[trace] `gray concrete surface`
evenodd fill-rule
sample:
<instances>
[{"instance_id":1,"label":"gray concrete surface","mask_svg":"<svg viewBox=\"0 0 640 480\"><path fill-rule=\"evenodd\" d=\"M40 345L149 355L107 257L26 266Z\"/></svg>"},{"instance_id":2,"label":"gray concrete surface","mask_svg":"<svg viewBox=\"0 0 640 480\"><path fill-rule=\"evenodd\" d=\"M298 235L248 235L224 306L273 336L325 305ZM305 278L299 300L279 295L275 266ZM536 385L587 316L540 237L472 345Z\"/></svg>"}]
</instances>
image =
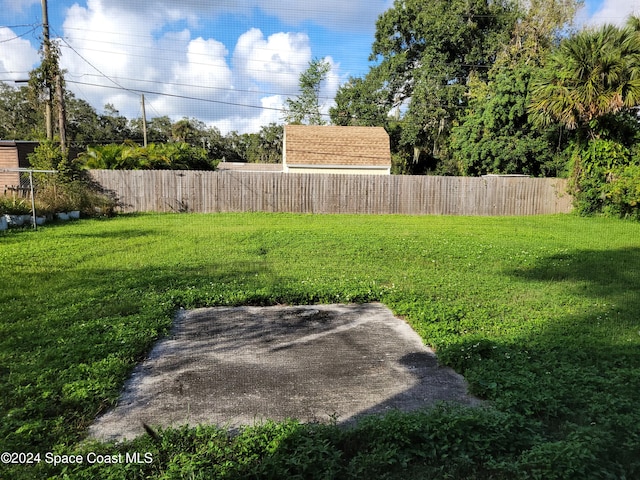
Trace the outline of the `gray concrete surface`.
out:
<instances>
[{"instance_id":1,"label":"gray concrete surface","mask_svg":"<svg viewBox=\"0 0 640 480\"><path fill-rule=\"evenodd\" d=\"M272 419L296 418L305 422L336 420L340 423L354 422L362 415L387 412L391 409L412 410L441 401L454 401L466 404L479 404L477 400L467 394L465 380L449 368L440 367L434 354L411 328L383 305L373 303L358 305L332 305L208 308L179 312L170 335L156 344L146 361L137 366L122 393L117 406L98 419L90 429L90 436L102 440L122 440L143 434L142 423L163 427L184 425L211 424L232 428Z\"/></svg>"}]
</instances>

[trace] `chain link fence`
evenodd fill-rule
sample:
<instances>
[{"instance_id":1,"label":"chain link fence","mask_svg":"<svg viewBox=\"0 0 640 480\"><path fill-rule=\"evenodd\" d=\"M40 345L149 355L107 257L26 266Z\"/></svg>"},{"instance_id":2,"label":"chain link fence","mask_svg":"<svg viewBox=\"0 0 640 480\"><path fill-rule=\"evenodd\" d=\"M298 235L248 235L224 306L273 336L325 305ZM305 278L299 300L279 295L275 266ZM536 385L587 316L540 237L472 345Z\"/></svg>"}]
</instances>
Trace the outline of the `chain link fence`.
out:
<instances>
[{"instance_id":1,"label":"chain link fence","mask_svg":"<svg viewBox=\"0 0 640 480\"><path fill-rule=\"evenodd\" d=\"M38 175L42 175L57 174L56 170L42 170L23 168L15 168L11 169L0 169L0 185L2 185L3 202L0 206L0 230L10 226L21 226L29 221L35 230L39 223L43 222L36 209L36 197L38 189Z\"/></svg>"}]
</instances>

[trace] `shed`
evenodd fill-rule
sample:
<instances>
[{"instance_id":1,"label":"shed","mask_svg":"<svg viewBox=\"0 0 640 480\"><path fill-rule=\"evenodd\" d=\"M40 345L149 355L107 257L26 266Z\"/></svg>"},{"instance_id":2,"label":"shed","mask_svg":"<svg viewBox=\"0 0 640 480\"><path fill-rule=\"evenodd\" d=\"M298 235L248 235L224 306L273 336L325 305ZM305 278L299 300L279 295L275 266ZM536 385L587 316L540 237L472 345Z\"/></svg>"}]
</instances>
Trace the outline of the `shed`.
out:
<instances>
[{"instance_id":1,"label":"shed","mask_svg":"<svg viewBox=\"0 0 640 480\"><path fill-rule=\"evenodd\" d=\"M10 187L18 187L20 184L20 174L17 172L8 172L2 170L4 169L29 168L29 162L28 156L32 153L39 144L38 142L20 141L14 141L0 140L0 195L7 193Z\"/></svg>"},{"instance_id":2,"label":"shed","mask_svg":"<svg viewBox=\"0 0 640 480\"><path fill-rule=\"evenodd\" d=\"M391 164L390 144L389 137L385 129L381 127L329 126L286 125L284 129L283 160L283 171L290 173L325 173L386 175L390 174Z\"/></svg>"}]
</instances>

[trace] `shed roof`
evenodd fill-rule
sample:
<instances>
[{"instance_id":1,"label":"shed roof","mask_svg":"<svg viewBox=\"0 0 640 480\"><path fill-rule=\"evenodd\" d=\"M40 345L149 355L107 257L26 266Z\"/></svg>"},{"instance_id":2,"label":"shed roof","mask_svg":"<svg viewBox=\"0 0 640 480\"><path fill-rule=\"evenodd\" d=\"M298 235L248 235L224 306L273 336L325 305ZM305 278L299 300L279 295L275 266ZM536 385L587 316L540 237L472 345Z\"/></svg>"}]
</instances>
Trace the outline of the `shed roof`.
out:
<instances>
[{"instance_id":1,"label":"shed roof","mask_svg":"<svg viewBox=\"0 0 640 480\"><path fill-rule=\"evenodd\" d=\"M284 131L284 158L287 165L321 165L325 166L390 167L391 161L389 136L383 127L326 126L286 125Z\"/></svg>"},{"instance_id":2,"label":"shed roof","mask_svg":"<svg viewBox=\"0 0 640 480\"><path fill-rule=\"evenodd\" d=\"M254 172L283 172L282 164L253 163L237 162L220 162L217 166L217 171L231 171Z\"/></svg>"}]
</instances>

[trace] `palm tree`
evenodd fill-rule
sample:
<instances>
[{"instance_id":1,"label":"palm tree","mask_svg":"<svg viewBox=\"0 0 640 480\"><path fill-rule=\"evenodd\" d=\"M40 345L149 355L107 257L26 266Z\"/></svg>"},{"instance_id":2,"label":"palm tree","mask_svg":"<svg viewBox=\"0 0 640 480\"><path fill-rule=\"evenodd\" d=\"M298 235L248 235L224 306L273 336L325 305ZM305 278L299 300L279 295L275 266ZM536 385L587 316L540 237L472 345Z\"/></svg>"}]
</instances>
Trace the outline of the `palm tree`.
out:
<instances>
[{"instance_id":1,"label":"palm tree","mask_svg":"<svg viewBox=\"0 0 640 480\"><path fill-rule=\"evenodd\" d=\"M599 137L598 121L608 116L638 106L640 102L640 18L632 17L625 28L620 28L610 25L603 26L598 30L585 30L565 40L551 56L540 76L532 82L530 113L534 121L540 125L559 123L570 129L580 128L585 130L589 138Z\"/></svg>"}]
</instances>

